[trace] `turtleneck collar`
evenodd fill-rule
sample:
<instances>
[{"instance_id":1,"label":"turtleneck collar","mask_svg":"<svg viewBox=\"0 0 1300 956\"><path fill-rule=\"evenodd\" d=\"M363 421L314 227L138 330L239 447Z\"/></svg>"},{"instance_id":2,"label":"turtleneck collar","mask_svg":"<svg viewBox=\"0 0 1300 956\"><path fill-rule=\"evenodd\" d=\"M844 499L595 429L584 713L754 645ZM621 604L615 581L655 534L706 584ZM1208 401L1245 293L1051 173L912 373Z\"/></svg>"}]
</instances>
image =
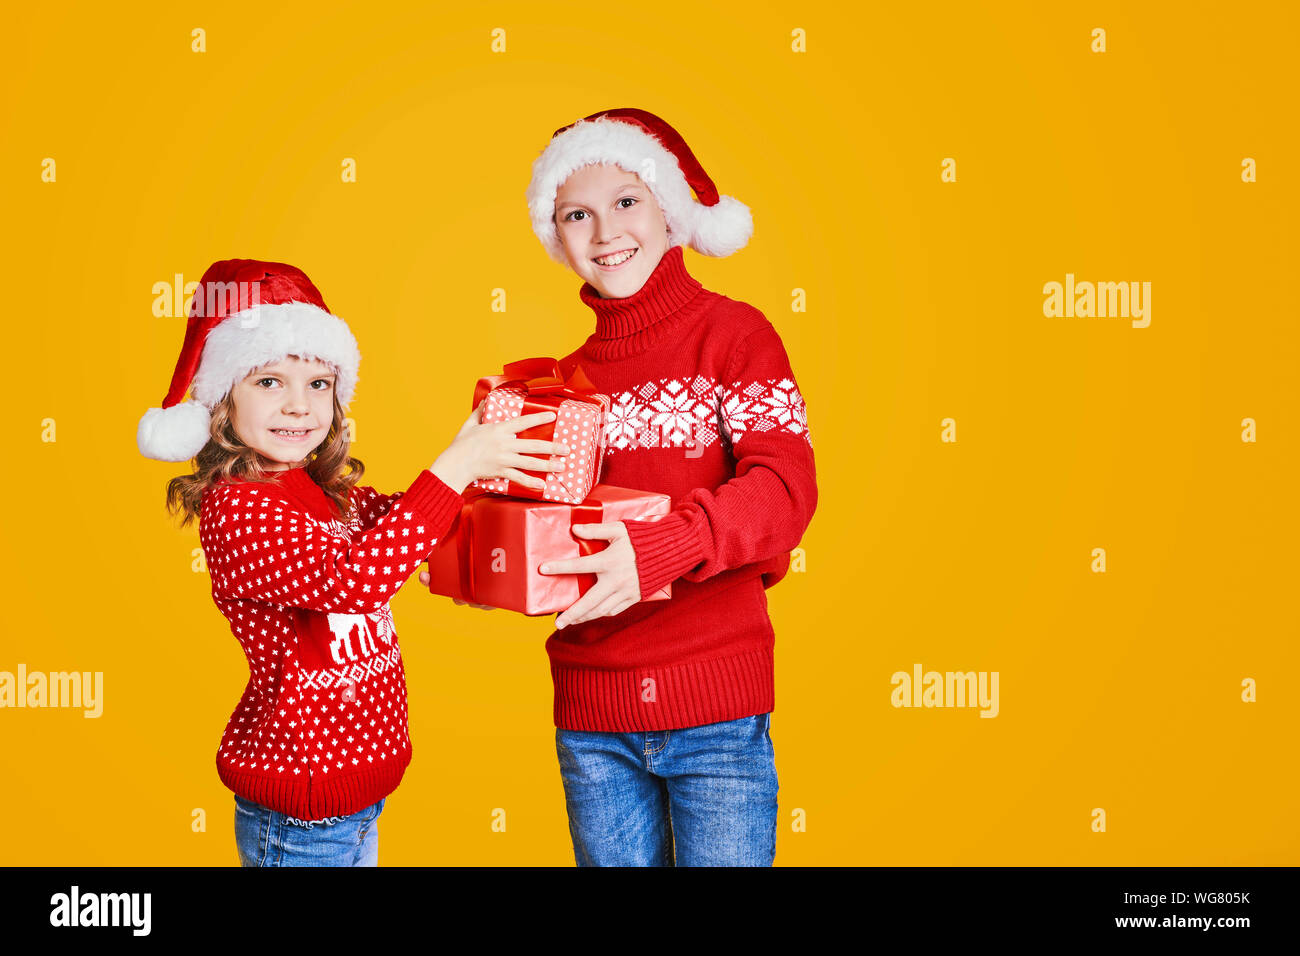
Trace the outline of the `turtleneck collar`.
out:
<instances>
[{"instance_id":1,"label":"turtleneck collar","mask_svg":"<svg viewBox=\"0 0 1300 956\"><path fill-rule=\"evenodd\" d=\"M698 311L705 291L700 283L689 274L685 268L683 246L677 245L668 249L642 287L632 295L622 298L603 298L590 283L584 283L579 292L581 301L594 311L597 328L585 347L599 359L615 359L643 351L658 341L682 320Z\"/></svg>"},{"instance_id":2,"label":"turtleneck collar","mask_svg":"<svg viewBox=\"0 0 1300 956\"><path fill-rule=\"evenodd\" d=\"M270 476L279 480L291 479L297 481L304 477L309 477L306 473L306 464L300 464L300 465L274 471L267 472Z\"/></svg>"},{"instance_id":3,"label":"turtleneck collar","mask_svg":"<svg viewBox=\"0 0 1300 956\"><path fill-rule=\"evenodd\" d=\"M319 517L334 517L338 510L321 488L309 474L305 464L291 468L267 473L271 480L281 485L302 503L307 506L309 512Z\"/></svg>"}]
</instances>

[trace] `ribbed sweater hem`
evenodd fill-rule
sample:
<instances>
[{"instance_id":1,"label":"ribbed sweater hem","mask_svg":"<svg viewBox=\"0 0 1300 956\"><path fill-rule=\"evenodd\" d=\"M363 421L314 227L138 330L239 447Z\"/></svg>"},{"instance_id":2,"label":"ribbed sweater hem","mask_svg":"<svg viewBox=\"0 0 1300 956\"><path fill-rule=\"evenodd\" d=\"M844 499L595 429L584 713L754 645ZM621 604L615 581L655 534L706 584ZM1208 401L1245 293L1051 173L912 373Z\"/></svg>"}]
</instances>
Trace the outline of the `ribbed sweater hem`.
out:
<instances>
[{"instance_id":1,"label":"ribbed sweater hem","mask_svg":"<svg viewBox=\"0 0 1300 956\"><path fill-rule=\"evenodd\" d=\"M316 820L331 816L346 816L358 812L392 793L398 786L412 755L409 748L400 756L387 759L350 773L342 771L328 775L303 773L291 776L234 768L217 761L218 776L224 785L238 795L266 807L302 820Z\"/></svg>"},{"instance_id":2,"label":"ribbed sweater hem","mask_svg":"<svg viewBox=\"0 0 1300 956\"><path fill-rule=\"evenodd\" d=\"M766 646L727 657L670 665L641 667L615 671L578 668L552 663L551 668L555 692L553 717L557 727L568 730L610 732L630 732L680 729L767 713L774 709L774 661L772 647ZM642 699L652 692L653 700Z\"/></svg>"}]
</instances>

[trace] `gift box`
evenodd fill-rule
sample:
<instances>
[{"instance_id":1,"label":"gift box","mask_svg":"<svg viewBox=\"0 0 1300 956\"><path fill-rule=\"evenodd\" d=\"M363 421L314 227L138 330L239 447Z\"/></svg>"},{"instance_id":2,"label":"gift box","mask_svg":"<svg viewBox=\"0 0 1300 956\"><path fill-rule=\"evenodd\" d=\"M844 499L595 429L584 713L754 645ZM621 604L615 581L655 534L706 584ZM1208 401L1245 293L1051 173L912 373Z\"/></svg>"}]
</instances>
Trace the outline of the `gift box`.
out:
<instances>
[{"instance_id":1,"label":"gift box","mask_svg":"<svg viewBox=\"0 0 1300 956\"><path fill-rule=\"evenodd\" d=\"M503 374L480 378L475 388L474 408L483 403L480 422L500 422L542 411L552 411L557 415L553 421L519 432L517 438L564 442L570 452L564 456L549 456L548 460L562 462L566 467L561 471L533 471L521 469L524 473L546 480L542 489L525 486L505 478L474 480L470 488L513 497L578 504L584 501L598 482L605 449L605 416L611 405L609 396L598 393L578 367L568 379L561 379L557 361L549 358L536 358L504 365Z\"/></svg>"},{"instance_id":2,"label":"gift box","mask_svg":"<svg viewBox=\"0 0 1300 956\"><path fill-rule=\"evenodd\" d=\"M544 575L538 570L542 563L595 553L609 546L607 541L581 539L571 532L572 525L636 519L661 519L671 508L670 496L598 484L580 505L515 499L467 489L461 511L447 535L439 542L428 559L431 592L468 602L516 611L533 616L560 612L568 608L596 582L596 574ZM642 600L671 599L671 584Z\"/></svg>"}]
</instances>

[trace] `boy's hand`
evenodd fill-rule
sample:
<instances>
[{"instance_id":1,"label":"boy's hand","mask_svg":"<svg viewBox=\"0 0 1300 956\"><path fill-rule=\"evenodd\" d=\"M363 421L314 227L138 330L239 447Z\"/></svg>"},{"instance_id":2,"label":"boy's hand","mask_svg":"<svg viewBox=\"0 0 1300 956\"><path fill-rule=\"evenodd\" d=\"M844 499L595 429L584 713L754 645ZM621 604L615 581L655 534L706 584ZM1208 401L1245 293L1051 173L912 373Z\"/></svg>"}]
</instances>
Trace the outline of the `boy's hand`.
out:
<instances>
[{"instance_id":1,"label":"boy's hand","mask_svg":"<svg viewBox=\"0 0 1300 956\"><path fill-rule=\"evenodd\" d=\"M458 605L466 605L483 610L494 610L494 606L476 604L453 598L453 602ZM419 575L419 579L426 588L430 585L430 576L428 571L421 571Z\"/></svg>"},{"instance_id":2,"label":"boy's hand","mask_svg":"<svg viewBox=\"0 0 1300 956\"><path fill-rule=\"evenodd\" d=\"M596 573L597 581L588 591L556 619L556 629L606 616L614 616L641 600L640 587L634 552L625 525L621 521L596 524L579 524L572 527L573 533L582 538L607 540L611 543L601 552L572 559L545 562L539 570L545 574L569 574Z\"/></svg>"}]
</instances>

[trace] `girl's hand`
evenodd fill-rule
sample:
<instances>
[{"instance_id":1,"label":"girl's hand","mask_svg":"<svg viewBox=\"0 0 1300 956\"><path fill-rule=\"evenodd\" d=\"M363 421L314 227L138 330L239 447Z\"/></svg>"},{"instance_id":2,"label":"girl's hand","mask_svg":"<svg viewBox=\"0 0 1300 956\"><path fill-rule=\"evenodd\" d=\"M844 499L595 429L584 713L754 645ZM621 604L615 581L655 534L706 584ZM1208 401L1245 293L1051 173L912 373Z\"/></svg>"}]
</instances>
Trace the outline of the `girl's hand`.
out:
<instances>
[{"instance_id":1,"label":"girl's hand","mask_svg":"<svg viewBox=\"0 0 1300 956\"><path fill-rule=\"evenodd\" d=\"M595 524L579 524L572 527L573 532L583 538L609 540L608 547L597 553L570 559L545 562L539 570L544 574L573 574L596 573L598 582L556 619L556 629L606 616L614 616L641 600L640 587L634 551L624 524L620 521Z\"/></svg>"},{"instance_id":2,"label":"girl's hand","mask_svg":"<svg viewBox=\"0 0 1300 956\"><path fill-rule=\"evenodd\" d=\"M494 607L487 605L483 605L466 602L453 598L453 602L458 605L466 605L483 610L494 610ZM419 579L426 588L430 585L430 576L428 571L421 571L419 575Z\"/></svg>"},{"instance_id":3,"label":"girl's hand","mask_svg":"<svg viewBox=\"0 0 1300 956\"><path fill-rule=\"evenodd\" d=\"M553 411L535 413L506 421L486 424L480 422L482 402L472 412L450 444L429 469L451 488L461 493L475 479L506 478L524 486L540 489L546 485L544 479L525 475L520 469L535 471L564 471L564 462L531 457L523 453L565 456L570 450L561 442L516 438L517 432L556 420Z\"/></svg>"}]
</instances>

